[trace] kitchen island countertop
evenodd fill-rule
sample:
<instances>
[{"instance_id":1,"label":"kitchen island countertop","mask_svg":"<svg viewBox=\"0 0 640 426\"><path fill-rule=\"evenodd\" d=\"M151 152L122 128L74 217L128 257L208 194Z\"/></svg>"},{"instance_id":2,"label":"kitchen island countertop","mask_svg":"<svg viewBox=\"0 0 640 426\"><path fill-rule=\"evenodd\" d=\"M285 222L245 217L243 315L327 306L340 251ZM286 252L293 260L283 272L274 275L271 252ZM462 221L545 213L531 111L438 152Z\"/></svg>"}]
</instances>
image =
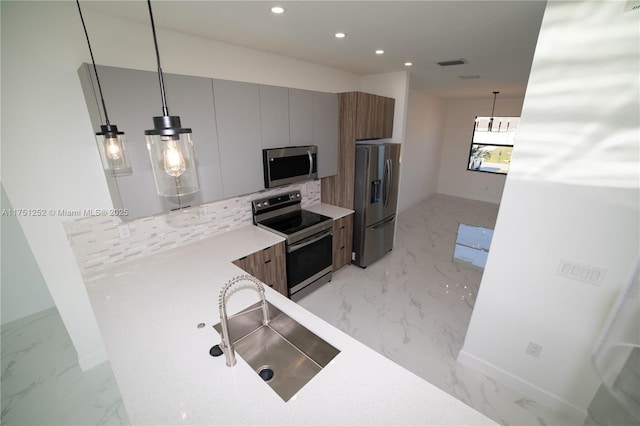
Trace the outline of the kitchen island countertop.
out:
<instances>
[{"instance_id":1,"label":"kitchen island countertop","mask_svg":"<svg viewBox=\"0 0 640 426\"><path fill-rule=\"evenodd\" d=\"M230 261L282 241L281 237L249 225L225 233L113 268L101 277L87 283L87 289L125 406L132 424L448 424L483 425L496 423L439 389L355 340L266 286L267 300L342 352L285 404L238 355L236 367L226 367L224 357L213 358L209 354L210 347L220 342L219 336L212 326L219 322L218 295L227 280L244 273ZM228 312L235 312L258 300L257 293L248 289L235 292L228 297Z\"/></svg>"}]
</instances>

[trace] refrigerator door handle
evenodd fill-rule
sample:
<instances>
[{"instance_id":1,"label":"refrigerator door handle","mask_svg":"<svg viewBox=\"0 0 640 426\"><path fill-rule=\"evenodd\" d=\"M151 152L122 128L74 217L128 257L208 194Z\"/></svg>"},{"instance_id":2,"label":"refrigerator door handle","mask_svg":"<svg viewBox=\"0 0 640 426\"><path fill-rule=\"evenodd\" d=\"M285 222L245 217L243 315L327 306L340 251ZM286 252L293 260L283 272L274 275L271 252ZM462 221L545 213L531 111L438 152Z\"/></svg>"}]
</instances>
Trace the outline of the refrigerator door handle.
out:
<instances>
[{"instance_id":1,"label":"refrigerator door handle","mask_svg":"<svg viewBox=\"0 0 640 426\"><path fill-rule=\"evenodd\" d=\"M388 205L390 193L392 182L391 183L392 175L392 163L390 159L385 160L384 181L384 206L387 207Z\"/></svg>"},{"instance_id":2,"label":"refrigerator door handle","mask_svg":"<svg viewBox=\"0 0 640 426\"><path fill-rule=\"evenodd\" d=\"M393 217L388 218L378 225L371 228L371 230L377 230L383 228L388 224L394 221L395 220L395 216L391 216Z\"/></svg>"}]
</instances>

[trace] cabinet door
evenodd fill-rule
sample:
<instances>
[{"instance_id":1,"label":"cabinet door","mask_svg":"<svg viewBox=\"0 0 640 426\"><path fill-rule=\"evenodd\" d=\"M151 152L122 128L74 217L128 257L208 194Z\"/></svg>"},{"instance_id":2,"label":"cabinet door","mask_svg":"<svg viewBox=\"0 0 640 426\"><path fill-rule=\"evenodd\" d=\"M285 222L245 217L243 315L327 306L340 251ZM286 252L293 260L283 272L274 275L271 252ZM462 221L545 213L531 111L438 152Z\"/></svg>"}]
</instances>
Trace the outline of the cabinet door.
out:
<instances>
[{"instance_id":1,"label":"cabinet door","mask_svg":"<svg viewBox=\"0 0 640 426\"><path fill-rule=\"evenodd\" d=\"M395 99L386 97L382 97L383 108L383 115L381 129L381 138L392 138L393 134L393 126L395 110Z\"/></svg>"},{"instance_id":2,"label":"cabinet door","mask_svg":"<svg viewBox=\"0 0 640 426\"><path fill-rule=\"evenodd\" d=\"M260 250L242 258L232 262L239 267L282 294L288 298L288 290L286 278L286 266L285 243L281 242L273 246Z\"/></svg>"},{"instance_id":3,"label":"cabinet door","mask_svg":"<svg viewBox=\"0 0 640 426\"><path fill-rule=\"evenodd\" d=\"M196 205L222 198L218 152L218 144L212 92L210 79L170 74L164 74L167 102L171 115L180 116L183 126L192 129L201 189L198 193L180 198L179 203L177 197L161 197L157 195L147 149L144 131L153 128L153 117L162 115L160 92L157 73L106 66L97 66L100 80L111 123L117 125L119 130L125 132L133 173L127 176L115 177L107 175L110 190L114 206L128 209L130 213L126 220L163 213L180 206ZM87 63L78 70L94 130L98 130L101 123L101 110L93 70Z\"/></svg>"},{"instance_id":4,"label":"cabinet door","mask_svg":"<svg viewBox=\"0 0 640 426\"><path fill-rule=\"evenodd\" d=\"M297 89L288 89L289 95L289 117L290 125L289 129L291 146L298 146L313 145L313 92L312 91Z\"/></svg>"},{"instance_id":5,"label":"cabinet door","mask_svg":"<svg viewBox=\"0 0 640 426\"><path fill-rule=\"evenodd\" d=\"M223 191L224 197L231 197L259 191L263 189L262 152L260 125L259 86L255 84L213 79L213 92L218 133L222 178Z\"/></svg>"},{"instance_id":6,"label":"cabinet door","mask_svg":"<svg viewBox=\"0 0 640 426\"><path fill-rule=\"evenodd\" d=\"M262 148L276 148L290 145L289 138L289 97L288 88L282 87L259 85L260 107L260 117L262 144Z\"/></svg>"},{"instance_id":7,"label":"cabinet door","mask_svg":"<svg viewBox=\"0 0 640 426\"><path fill-rule=\"evenodd\" d=\"M334 221L333 240L333 272L350 263L351 259L353 226L353 213L347 216Z\"/></svg>"},{"instance_id":8,"label":"cabinet door","mask_svg":"<svg viewBox=\"0 0 640 426\"><path fill-rule=\"evenodd\" d=\"M339 133L338 156L338 174L334 176L329 176L322 179L321 188L321 201L325 203L331 204L345 208L352 209L354 204L354 182L356 127L357 104L358 92L348 92L339 94Z\"/></svg>"},{"instance_id":9,"label":"cabinet door","mask_svg":"<svg viewBox=\"0 0 640 426\"><path fill-rule=\"evenodd\" d=\"M358 92L357 105L356 140L362 140L388 138L392 137L393 123L393 114L395 101L394 99L366 93Z\"/></svg>"},{"instance_id":10,"label":"cabinet door","mask_svg":"<svg viewBox=\"0 0 640 426\"><path fill-rule=\"evenodd\" d=\"M288 290L286 278L286 264L285 243L281 242L264 250L262 254L263 258L263 271L262 269L263 277L261 280L288 298Z\"/></svg>"},{"instance_id":11,"label":"cabinet door","mask_svg":"<svg viewBox=\"0 0 640 426\"><path fill-rule=\"evenodd\" d=\"M313 144L318 145L318 177L321 178L328 176L336 175L338 167L337 163L338 143L338 138L339 134L338 129L338 94L320 92L313 92Z\"/></svg>"}]
</instances>

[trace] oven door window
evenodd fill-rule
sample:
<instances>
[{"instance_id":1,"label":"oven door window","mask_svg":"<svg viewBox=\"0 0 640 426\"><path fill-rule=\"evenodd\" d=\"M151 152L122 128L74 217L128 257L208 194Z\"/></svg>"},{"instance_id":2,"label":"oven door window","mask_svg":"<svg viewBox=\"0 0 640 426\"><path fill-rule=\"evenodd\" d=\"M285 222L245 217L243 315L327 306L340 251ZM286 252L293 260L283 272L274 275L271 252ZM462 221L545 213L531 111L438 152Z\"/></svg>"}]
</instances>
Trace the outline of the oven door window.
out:
<instances>
[{"instance_id":1,"label":"oven door window","mask_svg":"<svg viewBox=\"0 0 640 426\"><path fill-rule=\"evenodd\" d=\"M305 243L304 240L299 243L300 248L295 244L288 247L287 262L287 275L288 287L292 288L326 268L332 266L332 235L329 234L311 243Z\"/></svg>"}]
</instances>

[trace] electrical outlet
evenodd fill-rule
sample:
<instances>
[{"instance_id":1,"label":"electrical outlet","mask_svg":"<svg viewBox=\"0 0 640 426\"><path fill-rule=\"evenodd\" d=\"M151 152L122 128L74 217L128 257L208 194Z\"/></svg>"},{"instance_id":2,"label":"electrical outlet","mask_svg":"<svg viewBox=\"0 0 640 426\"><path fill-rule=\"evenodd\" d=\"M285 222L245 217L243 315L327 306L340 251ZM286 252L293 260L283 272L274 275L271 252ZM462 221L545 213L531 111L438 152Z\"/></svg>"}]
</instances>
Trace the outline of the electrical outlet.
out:
<instances>
[{"instance_id":1,"label":"electrical outlet","mask_svg":"<svg viewBox=\"0 0 640 426\"><path fill-rule=\"evenodd\" d=\"M127 239L131 237L131 232L128 224L122 224L117 227L120 238L121 239Z\"/></svg>"},{"instance_id":2,"label":"electrical outlet","mask_svg":"<svg viewBox=\"0 0 640 426\"><path fill-rule=\"evenodd\" d=\"M607 270L596 266L583 264L572 261L562 259L556 271L557 275L598 286L602 284L604 278Z\"/></svg>"},{"instance_id":3,"label":"electrical outlet","mask_svg":"<svg viewBox=\"0 0 640 426\"><path fill-rule=\"evenodd\" d=\"M538 358L539 358L541 352L543 348L543 346L533 342L529 342L529 343L526 349L525 353L533 357Z\"/></svg>"}]
</instances>

